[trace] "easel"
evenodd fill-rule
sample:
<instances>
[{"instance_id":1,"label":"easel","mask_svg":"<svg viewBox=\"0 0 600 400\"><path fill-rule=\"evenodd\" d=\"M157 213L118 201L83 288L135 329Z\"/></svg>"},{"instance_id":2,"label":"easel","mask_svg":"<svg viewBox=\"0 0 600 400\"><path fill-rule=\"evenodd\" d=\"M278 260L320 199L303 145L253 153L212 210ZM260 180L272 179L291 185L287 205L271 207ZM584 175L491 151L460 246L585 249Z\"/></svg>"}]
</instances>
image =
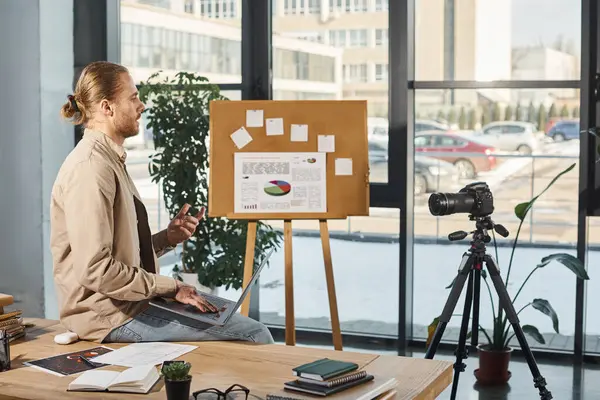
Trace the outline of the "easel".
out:
<instances>
[{"instance_id":1,"label":"easel","mask_svg":"<svg viewBox=\"0 0 600 400\"><path fill-rule=\"evenodd\" d=\"M342 339L338 311L330 244L327 220L319 220L320 232L325 270L329 302L334 349L342 351ZM292 220L284 220L284 241L285 273L286 335L286 345L296 345L295 330L294 298L293 291L293 263L292 240ZM248 222L248 227L244 270L243 287L247 286L253 274L254 254L256 235L256 228L257 222L253 220ZM242 305L241 310L242 315L248 316L250 299L248 296Z\"/></svg>"},{"instance_id":2,"label":"easel","mask_svg":"<svg viewBox=\"0 0 600 400\"><path fill-rule=\"evenodd\" d=\"M258 221L277 220L284 222L284 247L286 323L286 345L296 345L295 329L292 236L292 220L319 220L319 225L329 302L334 348L342 351L342 341L335 286L328 224L328 220L369 215L369 172L367 126L367 103L363 100L323 100L317 101L306 100L302 101L211 101L210 106L210 172L208 217L223 217L248 221L244 268L243 287L247 286L253 273ZM312 213L293 212L289 213L236 213L234 205L234 161L236 153L251 152L257 153L318 152L318 135L333 135L335 140L335 150L326 154L326 212ZM247 123L248 110L262 110L263 119L281 118L284 125L283 135L267 135L265 125L254 127ZM241 148L237 147L230 136L243 126L253 139ZM308 139L303 141L291 141L291 128L293 124L308 125ZM337 158L351 159L351 174L339 174L335 172ZM249 296L241 306L241 313L247 316L249 312Z\"/></svg>"}]
</instances>

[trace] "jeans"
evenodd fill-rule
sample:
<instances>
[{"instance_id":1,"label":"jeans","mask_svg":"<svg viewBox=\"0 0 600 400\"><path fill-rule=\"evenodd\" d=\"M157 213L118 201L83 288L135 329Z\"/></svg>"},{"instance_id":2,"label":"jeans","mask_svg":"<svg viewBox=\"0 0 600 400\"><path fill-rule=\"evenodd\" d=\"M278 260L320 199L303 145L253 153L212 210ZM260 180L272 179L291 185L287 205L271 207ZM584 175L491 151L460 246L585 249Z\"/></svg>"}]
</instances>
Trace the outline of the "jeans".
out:
<instances>
[{"instance_id":1,"label":"jeans","mask_svg":"<svg viewBox=\"0 0 600 400\"><path fill-rule=\"evenodd\" d=\"M275 343L267 327L261 323L238 313L234 314L224 326L216 326L178 315L156 307L151 306L127 323L111 331L103 341L110 343L161 342L186 342L231 340L246 341L264 344Z\"/></svg>"}]
</instances>

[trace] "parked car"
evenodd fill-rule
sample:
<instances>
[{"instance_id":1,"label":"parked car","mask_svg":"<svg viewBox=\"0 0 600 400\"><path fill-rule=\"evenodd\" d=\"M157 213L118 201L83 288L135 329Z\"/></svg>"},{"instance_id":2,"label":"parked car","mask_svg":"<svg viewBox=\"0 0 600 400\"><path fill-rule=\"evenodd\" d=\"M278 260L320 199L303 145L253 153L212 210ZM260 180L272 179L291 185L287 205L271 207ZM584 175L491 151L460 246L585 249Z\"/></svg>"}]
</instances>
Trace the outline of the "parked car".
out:
<instances>
[{"instance_id":1,"label":"parked car","mask_svg":"<svg viewBox=\"0 0 600 400\"><path fill-rule=\"evenodd\" d=\"M414 142L415 152L424 153L431 157L449 162L455 165L459 172L461 178L471 179L476 177L478 173L492 170L497 166L497 161L494 154L497 150L493 147L475 140L455 134L435 132L430 131L417 134Z\"/></svg>"},{"instance_id":2,"label":"parked car","mask_svg":"<svg viewBox=\"0 0 600 400\"><path fill-rule=\"evenodd\" d=\"M479 131L472 134L475 139L503 151L516 151L522 154L530 154L541 147L541 141L544 135L544 132L539 132L534 124L528 122L514 121L498 121L486 125Z\"/></svg>"},{"instance_id":3,"label":"parked car","mask_svg":"<svg viewBox=\"0 0 600 400\"><path fill-rule=\"evenodd\" d=\"M442 160L416 154L414 160L414 191L416 195L434 192L453 192L458 189L459 175L458 169L452 164Z\"/></svg>"},{"instance_id":4,"label":"parked car","mask_svg":"<svg viewBox=\"0 0 600 400\"><path fill-rule=\"evenodd\" d=\"M579 120L562 120L554 123L547 133L547 136L553 139L554 141L559 142L566 140L579 139L580 135L580 124Z\"/></svg>"},{"instance_id":5,"label":"parked car","mask_svg":"<svg viewBox=\"0 0 600 400\"><path fill-rule=\"evenodd\" d=\"M430 131L440 131L445 132L451 130L449 125L432 120L415 120L414 127L415 132Z\"/></svg>"}]
</instances>

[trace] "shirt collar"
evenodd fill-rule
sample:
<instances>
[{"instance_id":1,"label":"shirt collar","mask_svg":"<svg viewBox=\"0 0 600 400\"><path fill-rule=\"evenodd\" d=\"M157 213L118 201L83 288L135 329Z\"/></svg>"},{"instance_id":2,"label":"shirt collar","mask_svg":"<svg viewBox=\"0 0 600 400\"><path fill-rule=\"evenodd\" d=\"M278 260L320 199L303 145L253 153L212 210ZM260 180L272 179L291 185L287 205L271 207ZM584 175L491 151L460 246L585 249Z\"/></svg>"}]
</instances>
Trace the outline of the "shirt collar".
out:
<instances>
[{"instance_id":1,"label":"shirt collar","mask_svg":"<svg viewBox=\"0 0 600 400\"><path fill-rule=\"evenodd\" d=\"M88 137L108 147L114 154L116 159L124 163L126 162L127 154L124 147L118 144L107 135L102 132L86 128L84 131L84 137Z\"/></svg>"}]
</instances>

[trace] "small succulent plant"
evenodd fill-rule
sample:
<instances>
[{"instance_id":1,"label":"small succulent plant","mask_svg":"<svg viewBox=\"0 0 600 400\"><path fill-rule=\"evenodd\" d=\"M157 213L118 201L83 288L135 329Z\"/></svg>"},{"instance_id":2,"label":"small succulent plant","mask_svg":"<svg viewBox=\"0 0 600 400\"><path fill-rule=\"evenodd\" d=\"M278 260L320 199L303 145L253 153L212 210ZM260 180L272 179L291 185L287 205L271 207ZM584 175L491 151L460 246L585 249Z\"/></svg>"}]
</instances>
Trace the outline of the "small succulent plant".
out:
<instances>
[{"instance_id":1,"label":"small succulent plant","mask_svg":"<svg viewBox=\"0 0 600 400\"><path fill-rule=\"evenodd\" d=\"M186 380L190 378L189 372L191 368L191 364L188 362L173 362L175 363L164 364L161 370L161 374L167 379L173 381L182 381Z\"/></svg>"}]
</instances>

